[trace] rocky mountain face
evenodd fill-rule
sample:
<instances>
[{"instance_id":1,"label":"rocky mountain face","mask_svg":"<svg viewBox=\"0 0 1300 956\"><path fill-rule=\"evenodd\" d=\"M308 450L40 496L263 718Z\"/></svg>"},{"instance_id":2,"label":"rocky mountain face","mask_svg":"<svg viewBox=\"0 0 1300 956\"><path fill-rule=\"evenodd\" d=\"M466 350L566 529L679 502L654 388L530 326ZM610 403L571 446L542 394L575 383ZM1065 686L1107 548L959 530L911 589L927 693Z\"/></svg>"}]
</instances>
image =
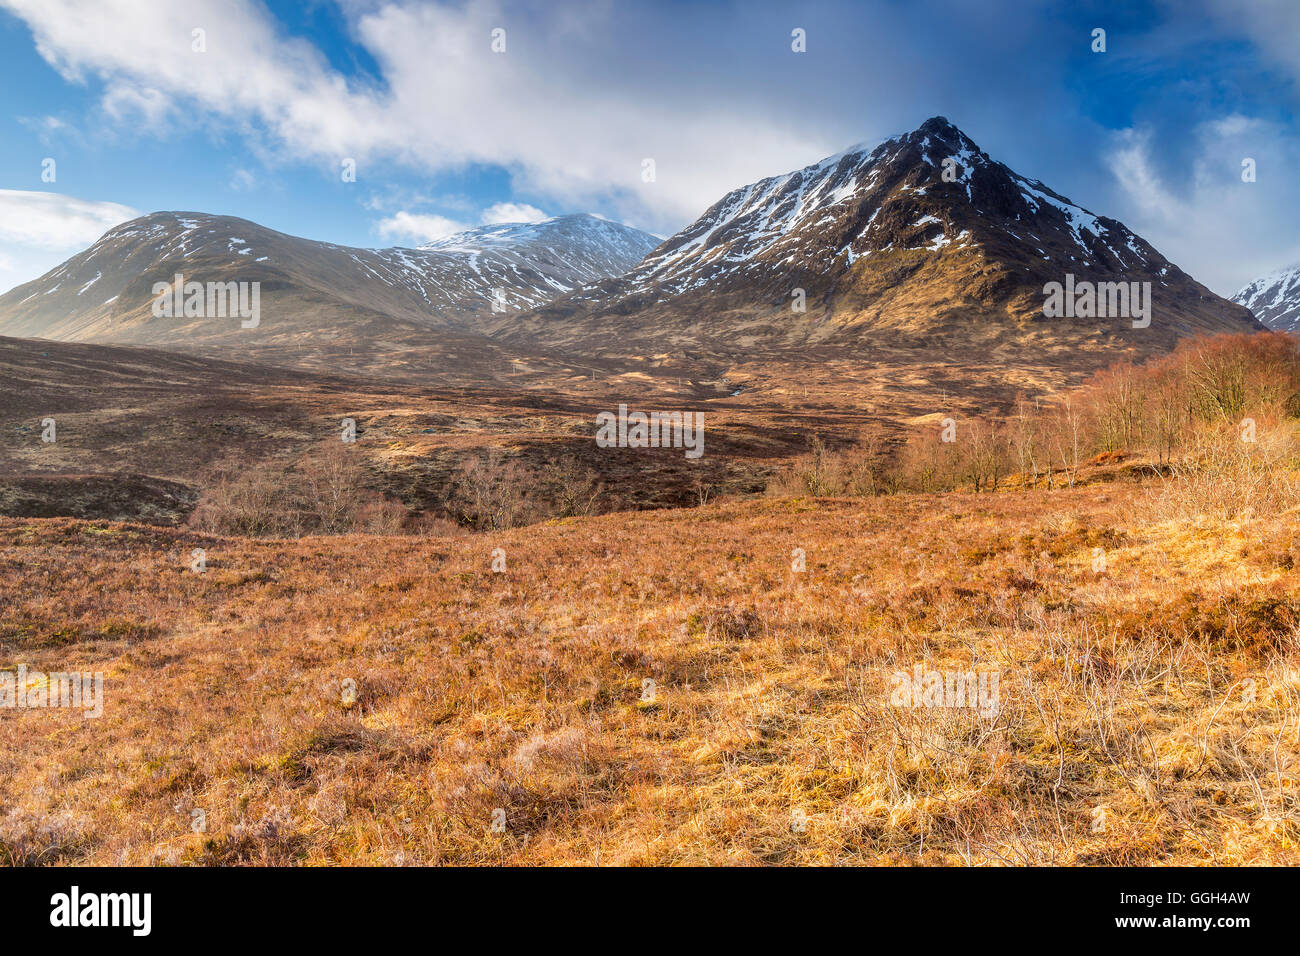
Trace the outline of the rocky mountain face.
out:
<instances>
[{"instance_id":1,"label":"rocky mountain face","mask_svg":"<svg viewBox=\"0 0 1300 956\"><path fill-rule=\"evenodd\" d=\"M1290 333L1300 333L1300 265L1256 279L1231 297L1234 301L1251 310L1256 318L1272 329Z\"/></svg>"},{"instance_id":2,"label":"rocky mountain face","mask_svg":"<svg viewBox=\"0 0 1300 956\"><path fill-rule=\"evenodd\" d=\"M519 266L541 269L564 287L563 292L627 272L662 241L650 234L593 215L573 215L532 223L505 223L480 227L425 244L420 250L454 255L459 254L489 259L514 260Z\"/></svg>"},{"instance_id":3,"label":"rocky mountain face","mask_svg":"<svg viewBox=\"0 0 1300 956\"><path fill-rule=\"evenodd\" d=\"M0 296L0 335L174 346L211 344L290 345L297 341L369 344L395 339L409 344L427 339L430 328L473 334L482 320L495 312L515 315L589 283L621 273L634 265L660 241L647 233L588 215L567 216L530 224L504 224L473 230L421 248L358 249L289 236L241 219L195 213L162 213L142 217L113 228L91 247L40 278ZM154 315L157 283L177 284L174 276L182 274L185 283L257 283L259 316L255 325L230 316Z\"/></svg>"},{"instance_id":4,"label":"rocky mountain face","mask_svg":"<svg viewBox=\"0 0 1300 956\"><path fill-rule=\"evenodd\" d=\"M1039 340L1102 348L1131 345L1140 350L1162 350L1186 334L1259 328L1248 312L1197 283L1120 222L1088 211L1046 186L995 161L945 118L935 117L913 132L870 146L856 146L802 169L745 186L724 196L691 225L664 242L630 272L563 297L512 323L495 322L499 334L561 345L665 350L667 346L718 348L786 348L800 345L865 343L874 338L920 346L940 341L1010 345ZM1049 283L1150 282L1151 325L1137 330L1126 316L1044 317L1045 285Z\"/></svg>"},{"instance_id":5,"label":"rocky mountain face","mask_svg":"<svg viewBox=\"0 0 1300 956\"><path fill-rule=\"evenodd\" d=\"M980 359L997 366L1104 364L1116 355L1168 351L1185 335L1262 329L1247 308L1219 297L1187 275L1134 232L994 160L945 118L935 117L913 132L848 150L796 171L734 190L667 241L590 215L487 226L415 248L359 249L287 236L247 221L192 213L159 213L124 224L45 276L0 296L0 335L224 350L254 348L263 361L333 368L339 355L412 353L411 369L436 369L451 361L505 366L519 350L636 360L671 355L730 362L776 354L797 361L891 353ZM260 320L188 314L178 290L172 315L154 315L155 290L179 276L198 283L256 283L260 291ZM1065 308L1044 311L1053 285L1064 290ZM1258 292L1251 302L1280 302L1287 294Z\"/></svg>"}]
</instances>

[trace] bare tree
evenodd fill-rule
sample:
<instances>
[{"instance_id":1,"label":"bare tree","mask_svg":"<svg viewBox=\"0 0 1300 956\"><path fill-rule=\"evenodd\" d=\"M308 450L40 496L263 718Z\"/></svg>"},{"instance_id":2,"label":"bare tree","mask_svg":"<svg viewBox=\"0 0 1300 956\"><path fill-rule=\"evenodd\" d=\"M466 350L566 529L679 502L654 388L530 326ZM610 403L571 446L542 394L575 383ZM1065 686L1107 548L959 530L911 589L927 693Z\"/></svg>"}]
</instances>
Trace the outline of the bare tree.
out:
<instances>
[{"instance_id":1,"label":"bare tree","mask_svg":"<svg viewBox=\"0 0 1300 956\"><path fill-rule=\"evenodd\" d=\"M1083 416L1077 398L1067 392L1058 412L1058 423L1055 440L1062 471L1066 473L1068 487L1073 487L1077 478L1079 464L1083 426Z\"/></svg>"},{"instance_id":2,"label":"bare tree","mask_svg":"<svg viewBox=\"0 0 1300 956\"><path fill-rule=\"evenodd\" d=\"M603 493L605 486L598 473L583 464L576 458L570 456L553 463L549 471L555 485L556 506L560 517L589 515L595 512L597 502Z\"/></svg>"},{"instance_id":3,"label":"bare tree","mask_svg":"<svg viewBox=\"0 0 1300 956\"><path fill-rule=\"evenodd\" d=\"M1036 485L1038 479L1040 427L1038 411L1036 406L1032 406L1024 396L1019 396L1015 406L1009 440L1016 456L1018 471L1022 477L1028 473L1032 473L1032 482Z\"/></svg>"},{"instance_id":4,"label":"bare tree","mask_svg":"<svg viewBox=\"0 0 1300 956\"><path fill-rule=\"evenodd\" d=\"M530 482L527 472L517 461L507 459L500 449L494 448L462 465L452 481L448 508L463 523L484 529L499 530L520 525L526 522L535 509L529 490Z\"/></svg>"},{"instance_id":5,"label":"bare tree","mask_svg":"<svg viewBox=\"0 0 1300 956\"><path fill-rule=\"evenodd\" d=\"M365 484L366 472L359 453L355 447L332 441L301 460L297 466L297 489L306 524L314 530L325 533L342 533L354 528L359 510L370 501Z\"/></svg>"}]
</instances>

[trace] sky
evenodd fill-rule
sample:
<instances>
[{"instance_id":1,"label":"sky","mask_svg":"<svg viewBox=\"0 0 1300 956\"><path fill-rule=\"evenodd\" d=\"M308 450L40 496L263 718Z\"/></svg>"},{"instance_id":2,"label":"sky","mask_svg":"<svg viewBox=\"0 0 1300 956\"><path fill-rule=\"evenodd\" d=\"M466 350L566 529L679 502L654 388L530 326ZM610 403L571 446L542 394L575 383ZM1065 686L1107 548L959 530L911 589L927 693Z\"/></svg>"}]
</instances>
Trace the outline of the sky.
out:
<instances>
[{"instance_id":1,"label":"sky","mask_svg":"<svg viewBox=\"0 0 1300 956\"><path fill-rule=\"evenodd\" d=\"M914 129L931 116L945 115L992 156L1098 214L1118 218L1212 290L1228 296L1253 279L1300 260L1300 0L1138 0L1122 3L1009 0L921 0L788 3L737 2L330 0L0 0L0 291L37 277L126 219L156 210L189 210L242 217L290 234L358 246L412 245L480 224L590 211L665 236L687 225L730 189L815 162L844 148ZM1254 160L1255 181L1242 181L1246 159ZM1096 30L1105 30L1105 52L1094 52Z\"/></svg>"}]
</instances>

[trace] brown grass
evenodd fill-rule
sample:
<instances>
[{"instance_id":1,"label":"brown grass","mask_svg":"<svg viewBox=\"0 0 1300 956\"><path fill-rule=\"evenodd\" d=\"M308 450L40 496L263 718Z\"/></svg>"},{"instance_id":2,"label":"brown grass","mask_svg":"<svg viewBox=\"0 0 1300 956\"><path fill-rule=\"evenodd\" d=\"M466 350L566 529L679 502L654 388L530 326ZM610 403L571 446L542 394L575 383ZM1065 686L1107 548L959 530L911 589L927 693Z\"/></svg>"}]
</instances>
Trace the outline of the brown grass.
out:
<instances>
[{"instance_id":1,"label":"brown grass","mask_svg":"<svg viewBox=\"0 0 1300 956\"><path fill-rule=\"evenodd\" d=\"M49 710L0 711L0 860L11 863L214 864L514 863L1300 864L1297 748L1300 716L1300 590L1296 511L1213 518L1164 508L1155 481L985 495L923 494L856 500L784 498L561 520L505 531L426 538L350 535L265 541L98 521L0 519L0 667L104 671L107 699L102 719ZM919 664L926 670L997 672L999 712L890 705L890 676ZM206 549L207 572L189 570L191 549ZM196 809L206 816L206 832L192 832ZM491 571L499 547L507 571Z\"/></svg>"}]
</instances>

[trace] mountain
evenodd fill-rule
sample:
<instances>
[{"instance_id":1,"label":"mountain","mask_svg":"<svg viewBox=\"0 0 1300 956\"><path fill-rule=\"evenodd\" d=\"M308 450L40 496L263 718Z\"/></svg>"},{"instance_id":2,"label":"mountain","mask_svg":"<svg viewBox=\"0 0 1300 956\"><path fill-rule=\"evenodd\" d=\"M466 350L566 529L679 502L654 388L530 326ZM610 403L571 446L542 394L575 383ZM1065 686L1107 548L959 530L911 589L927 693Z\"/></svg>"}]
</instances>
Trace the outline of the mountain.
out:
<instances>
[{"instance_id":1,"label":"mountain","mask_svg":"<svg viewBox=\"0 0 1300 956\"><path fill-rule=\"evenodd\" d=\"M646 256L661 240L645 232L592 215L573 215L532 223L505 223L485 226L452 235L420 246L422 251L485 257L490 261L493 257L514 258L562 279L569 285L564 291L624 273Z\"/></svg>"},{"instance_id":2,"label":"mountain","mask_svg":"<svg viewBox=\"0 0 1300 956\"><path fill-rule=\"evenodd\" d=\"M1291 333L1300 333L1300 265L1257 279L1232 296L1232 300L1251 310L1261 322L1273 329Z\"/></svg>"},{"instance_id":3,"label":"mountain","mask_svg":"<svg viewBox=\"0 0 1300 956\"><path fill-rule=\"evenodd\" d=\"M915 131L872 146L860 145L796 171L733 190L625 275L580 290L515 321L492 323L502 337L532 337L555 346L663 350L668 346L747 349L869 342L884 335L891 344L1021 344L1028 339L1106 347L1125 344L1144 350L1161 350L1190 333L1259 328L1246 310L1213 294L1116 220L1094 214L1046 186L994 161L951 122L935 116ZM1044 318L1045 284L1067 281L1067 273L1085 281L1151 282L1153 319L1149 328L1135 329L1127 318ZM806 296L806 312L793 310L798 289Z\"/></svg>"},{"instance_id":4,"label":"mountain","mask_svg":"<svg viewBox=\"0 0 1300 956\"><path fill-rule=\"evenodd\" d=\"M422 248L361 249L294 237L236 218L193 213L160 212L124 223L44 276L0 296L0 335L171 346L205 344L371 343L395 339L409 343L427 340L431 328L471 334L496 305L506 315L536 306L579 287L627 271L660 241L647 233L589 215L564 216L540 222L494 225L460 234ZM176 274L200 283L259 282L259 322L255 328L242 328L239 318L154 317L154 283L172 283Z\"/></svg>"}]
</instances>

